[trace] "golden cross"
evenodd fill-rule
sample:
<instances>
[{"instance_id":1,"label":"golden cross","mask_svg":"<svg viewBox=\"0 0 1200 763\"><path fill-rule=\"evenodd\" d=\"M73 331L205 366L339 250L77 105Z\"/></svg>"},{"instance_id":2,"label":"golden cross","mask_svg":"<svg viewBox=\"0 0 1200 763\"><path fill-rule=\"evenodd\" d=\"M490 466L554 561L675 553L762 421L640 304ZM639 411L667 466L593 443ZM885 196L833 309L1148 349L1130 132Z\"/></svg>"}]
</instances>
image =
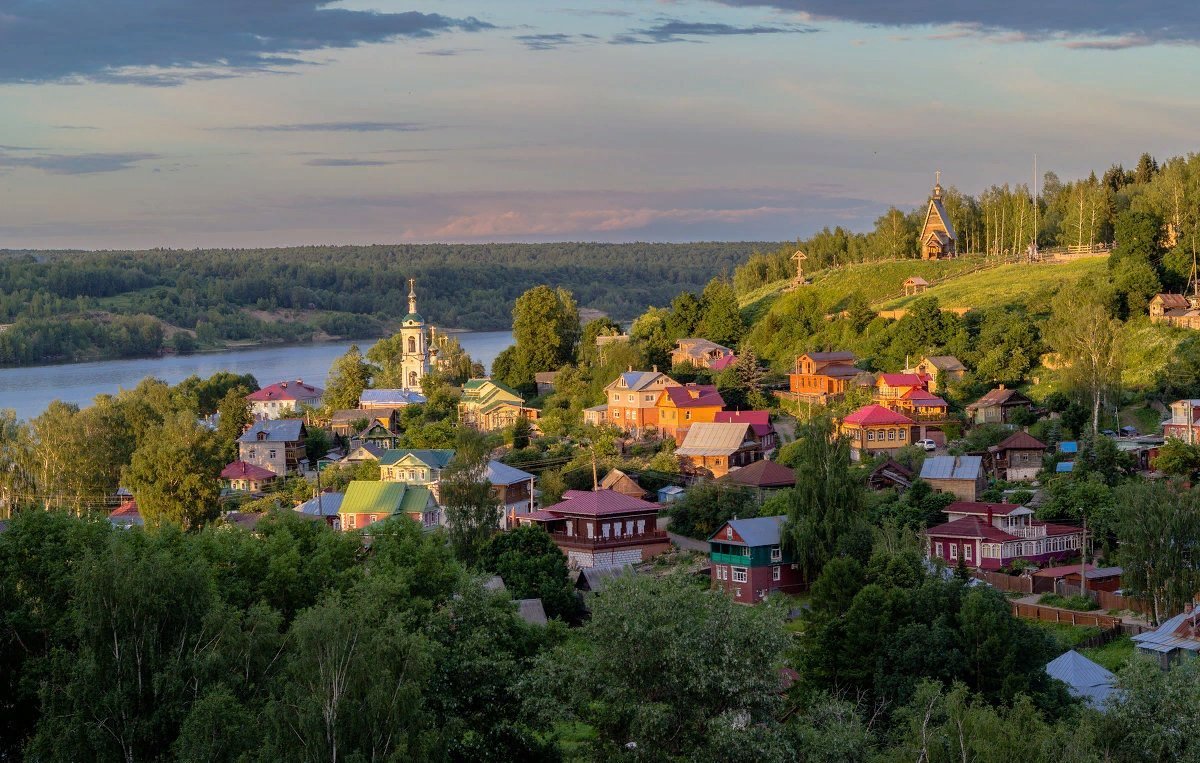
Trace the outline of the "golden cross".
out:
<instances>
[{"instance_id":1,"label":"golden cross","mask_svg":"<svg viewBox=\"0 0 1200 763\"><path fill-rule=\"evenodd\" d=\"M935 185L940 185L940 170L936 170L935 173Z\"/></svg>"}]
</instances>

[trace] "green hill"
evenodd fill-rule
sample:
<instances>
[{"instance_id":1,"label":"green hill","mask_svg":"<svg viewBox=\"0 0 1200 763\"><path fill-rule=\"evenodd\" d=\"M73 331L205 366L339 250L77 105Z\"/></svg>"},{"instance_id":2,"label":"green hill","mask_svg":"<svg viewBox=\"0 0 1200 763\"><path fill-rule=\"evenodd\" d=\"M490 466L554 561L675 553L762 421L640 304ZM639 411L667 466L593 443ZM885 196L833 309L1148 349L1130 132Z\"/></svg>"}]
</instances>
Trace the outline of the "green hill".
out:
<instances>
[{"instance_id":1,"label":"green hill","mask_svg":"<svg viewBox=\"0 0 1200 763\"><path fill-rule=\"evenodd\" d=\"M923 296L935 296L943 308L966 308L977 309L1017 304L1032 306L1046 305L1061 286L1091 276L1103 279L1107 270L1107 257L1099 256L1064 263L1026 264L1009 264L965 274L930 287ZM893 310L908 307L917 297L905 297L901 296L872 306L880 310Z\"/></svg>"}]
</instances>

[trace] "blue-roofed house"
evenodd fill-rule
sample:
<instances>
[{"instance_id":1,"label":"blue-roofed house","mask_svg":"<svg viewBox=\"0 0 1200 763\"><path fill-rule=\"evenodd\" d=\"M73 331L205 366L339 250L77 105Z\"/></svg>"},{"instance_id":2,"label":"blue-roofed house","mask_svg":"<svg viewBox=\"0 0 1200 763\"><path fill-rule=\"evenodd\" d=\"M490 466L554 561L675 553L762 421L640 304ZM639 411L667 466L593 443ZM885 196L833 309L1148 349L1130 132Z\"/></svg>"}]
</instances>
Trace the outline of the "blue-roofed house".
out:
<instances>
[{"instance_id":1,"label":"blue-roofed house","mask_svg":"<svg viewBox=\"0 0 1200 763\"><path fill-rule=\"evenodd\" d=\"M1136 635L1131 638L1138 652L1155 657L1163 670L1185 658L1194 658L1200 651L1200 611L1190 602L1183 612L1165 621L1155 630Z\"/></svg>"},{"instance_id":2,"label":"blue-roofed house","mask_svg":"<svg viewBox=\"0 0 1200 763\"><path fill-rule=\"evenodd\" d=\"M334 529L340 529L339 513L345 493L337 492L325 492L295 507L296 512L306 517L324 521Z\"/></svg>"},{"instance_id":3,"label":"blue-roofed house","mask_svg":"<svg viewBox=\"0 0 1200 763\"><path fill-rule=\"evenodd\" d=\"M657 404L660 394L666 388L683 386L656 369L649 371L635 371L631 370L621 374L605 388L607 404L606 421L634 436L642 434L649 428L657 428L659 424L659 411Z\"/></svg>"},{"instance_id":4,"label":"blue-roofed house","mask_svg":"<svg viewBox=\"0 0 1200 763\"><path fill-rule=\"evenodd\" d=\"M1055 465L1055 471L1060 474L1073 472L1074 462L1072 461L1065 461L1059 462Z\"/></svg>"},{"instance_id":5,"label":"blue-roofed house","mask_svg":"<svg viewBox=\"0 0 1200 763\"><path fill-rule=\"evenodd\" d=\"M492 486L493 495L501 507L500 528L506 530L516 526L519 517L533 512L536 495L534 485L537 476L495 460L488 462L486 477Z\"/></svg>"},{"instance_id":6,"label":"blue-roofed house","mask_svg":"<svg viewBox=\"0 0 1200 763\"><path fill-rule=\"evenodd\" d=\"M417 391L402 389L364 389L359 398L360 408L366 411L389 410L415 404L422 404L426 402L426 397Z\"/></svg>"},{"instance_id":7,"label":"blue-roofed house","mask_svg":"<svg viewBox=\"0 0 1200 763\"><path fill-rule=\"evenodd\" d=\"M1058 444L1058 450L1060 453L1073 458L1078 452L1078 441L1065 441Z\"/></svg>"},{"instance_id":8,"label":"blue-roofed house","mask_svg":"<svg viewBox=\"0 0 1200 763\"><path fill-rule=\"evenodd\" d=\"M306 430L302 419L269 419L256 421L238 440L239 460L248 464L264 468L280 476L302 471L308 464L305 448Z\"/></svg>"},{"instance_id":9,"label":"blue-roofed house","mask_svg":"<svg viewBox=\"0 0 1200 763\"><path fill-rule=\"evenodd\" d=\"M773 516L747 519L732 519L723 524L709 539L711 567L710 574L713 585L731 594L736 602L750 604L763 600L772 592L796 593L804 589L804 580L791 557L783 549L780 535L786 516Z\"/></svg>"},{"instance_id":10,"label":"blue-roofed house","mask_svg":"<svg viewBox=\"0 0 1200 763\"><path fill-rule=\"evenodd\" d=\"M923 462L920 477L937 491L951 493L960 501L974 501L987 488L987 479L981 456L956 456L946 455L928 458Z\"/></svg>"},{"instance_id":11,"label":"blue-roofed house","mask_svg":"<svg viewBox=\"0 0 1200 763\"><path fill-rule=\"evenodd\" d=\"M1049 676L1066 684L1070 693L1074 696L1083 700L1093 708L1103 711L1105 702L1114 689L1115 675L1100 665L1075 651L1070 650L1046 664L1046 671Z\"/></svg>"}]
</instances>

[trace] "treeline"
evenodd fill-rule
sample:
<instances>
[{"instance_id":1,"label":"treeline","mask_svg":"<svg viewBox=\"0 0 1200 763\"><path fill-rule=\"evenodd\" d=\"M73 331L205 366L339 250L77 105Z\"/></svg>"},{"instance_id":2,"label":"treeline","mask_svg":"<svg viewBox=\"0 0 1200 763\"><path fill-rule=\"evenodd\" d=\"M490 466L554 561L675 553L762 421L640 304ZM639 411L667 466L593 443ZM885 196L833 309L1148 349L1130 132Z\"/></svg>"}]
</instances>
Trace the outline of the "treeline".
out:
<instances>
[{"instance_id":1,"label":"treeline","mask_svg":"<svg viewBox=\"0 0 1200 763\"><path fill-rule=\"evenodd\" d=\"M72 320L95 320L95 313L150 317L194 333L201 345L238 339L304 340L317 331L340 335L376 335L407 312L408 278L417 278L421 314L433 325L480 330L508 329L514 299L531 286L546 283L571 289L581 307L601 310L619 320L630 319L650 305L668 302L679 290L699 289L715 275L730 272L762 243L555 244L331 246L272 249L73 252L10 252L0 255L0 323L14 324L0 336L0 364L27 364L41 361L123 356L126 352L121 343L102 334L88 337ZM266 320L248 311L304 311L291 323ZM163 347L159 344L139 354L149 354Z\"/></svg>"},{"instance_id":2,"label":"treeline","mask_svg":"<svg viewBox=\"0 0 1200 763\"><path fill-rule=\"evenodd\" d=\"M1029 184L993 185L974 197L952 186L945 188L942 201L958 237L958 251L995 257L1012 257L1025 252L1035 237L1040 248L1113 243L1118 216L1127 211L1145 213L1157 219L1166 250L1179 257L1186 251L1189 264L1192 240L1200 225L1200 155L1175 156L1160 165L1149 153L1143 154L1132 171L1115 164L1098 177L1094 171L1087 178L1064 182L1055 172L1046 172L1040 180L1035 199ZM871 232L855 232L841 227L825 228L808 239L770 251L756 252L734 275L735 284L741 294L794 275L796 266L790 259L797 247L807 254L806 268L812 269L888 259L916 258L919 254L919 235L924 222L927 204L906 212L893 207L878 217Z\"/></svg>"}]
</instances>

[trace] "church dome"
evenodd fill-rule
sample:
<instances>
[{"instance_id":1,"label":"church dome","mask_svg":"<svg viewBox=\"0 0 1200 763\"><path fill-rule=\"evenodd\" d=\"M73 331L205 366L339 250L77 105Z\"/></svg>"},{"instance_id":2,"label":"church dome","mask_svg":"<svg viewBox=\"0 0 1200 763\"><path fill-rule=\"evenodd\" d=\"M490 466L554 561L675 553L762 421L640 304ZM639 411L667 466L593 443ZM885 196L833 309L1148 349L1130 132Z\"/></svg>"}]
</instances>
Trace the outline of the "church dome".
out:
<instances>
[{"instance_id":1,"label":"church dome","mask_svg":"<svg viewBox=\"0 0 1200 763\"><path fill-rule=\"evenodd\" d=\"M407 325L410 324L418 324L423 323L423 318L417 313L411 312L403 317L402 322Z\"/></svg>"}]
</instances>

